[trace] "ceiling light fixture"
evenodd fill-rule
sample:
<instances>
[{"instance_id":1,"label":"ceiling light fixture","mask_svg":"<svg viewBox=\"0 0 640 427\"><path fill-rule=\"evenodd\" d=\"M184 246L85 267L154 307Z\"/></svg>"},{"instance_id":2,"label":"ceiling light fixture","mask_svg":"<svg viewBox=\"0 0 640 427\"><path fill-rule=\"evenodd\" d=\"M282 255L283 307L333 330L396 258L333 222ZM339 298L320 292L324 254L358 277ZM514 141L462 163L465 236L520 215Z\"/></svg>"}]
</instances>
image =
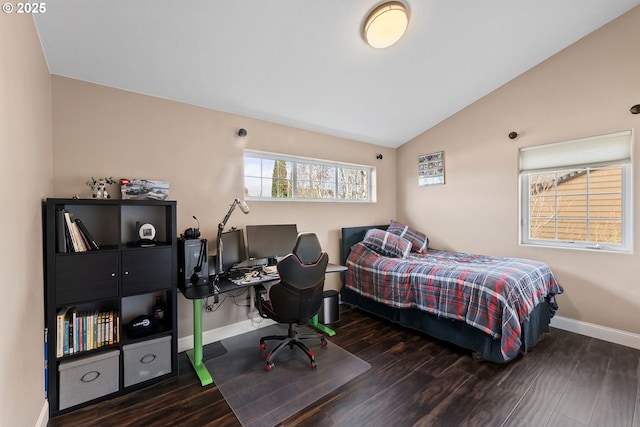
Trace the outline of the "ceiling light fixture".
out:
<instances>
[{"instance_id":1,"label":"ceiling light fixture","mask_svg":"<svg viewBox=\"0 0 640 427\"><path fill-rule=\"evenodd\" d=\"M368 44L375 48L386 48L396 43L404 34L408 26L409 14L404 4L396 1L384 2L370 13L365 21L363 31L364 37Z\"/></svg>"}]
</instances>

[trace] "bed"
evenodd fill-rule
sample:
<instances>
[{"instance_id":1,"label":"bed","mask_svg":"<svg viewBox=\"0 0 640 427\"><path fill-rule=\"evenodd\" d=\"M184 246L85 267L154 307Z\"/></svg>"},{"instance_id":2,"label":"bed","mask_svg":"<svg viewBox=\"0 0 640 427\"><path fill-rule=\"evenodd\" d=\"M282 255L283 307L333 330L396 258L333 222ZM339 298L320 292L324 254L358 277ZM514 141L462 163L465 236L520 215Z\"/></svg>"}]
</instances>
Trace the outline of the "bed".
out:
<instances>
[{"instance_id":1,"label":"bed","mask_svg":"<svg viewBox=\"0 0 640 427\"><path fill-rule=\"evenodd\" d=\"M512 360L521 353L525 353L534 346L542 335L549 332L549 323L558 308L555 296L564 291L547 265L538 261L515 258L497 257L435 250L428 246L428 239L424 234L393 220L390 225L342 228L341 261L347 268L341 293L341 301L409 328L415 329L437 338L470 350L474 359L503 363Z\"/></svg>"}]
</instances>

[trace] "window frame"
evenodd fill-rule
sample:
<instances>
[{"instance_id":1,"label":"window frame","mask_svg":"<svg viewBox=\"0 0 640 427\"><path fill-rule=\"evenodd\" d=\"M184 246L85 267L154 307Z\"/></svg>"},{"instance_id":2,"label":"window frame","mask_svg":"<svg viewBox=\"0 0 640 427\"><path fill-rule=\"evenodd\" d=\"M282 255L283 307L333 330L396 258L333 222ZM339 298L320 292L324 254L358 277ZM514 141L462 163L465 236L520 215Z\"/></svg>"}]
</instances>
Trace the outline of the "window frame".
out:
<instances>
[{"instance_id":1,"label":"window frame","mask_svg":"<svg viewBox=\"0 0 640 427\"><path fill-rule=\"evenodd\" d=\"M574 249L604 251L622 253L633 253L633 193L632 189L633 177L633 166L631 162L632 157L631 153L633 142L633 135L629 134L629 158L625 159L595 163L577 164L527 170L521 170L519 177L519 236L520 244L530 246ZM592 171L612 167L621 167L621 240L621 244L597 242L531 238L530 233L531 216L530 181L531 175L542 173L559 173L570 170L585 169ZM585 194L588 201L592 191L588 185ZM581 140L575 140L556 144L576 143L578 148ZM520 150L520 157L522 161L522 151L537 147L527 147ZM589 224L589 211L587 210L585 219ZM560 216L556 210L554 217L556 221ZM557 189L554 195L557 196Z\"/></svg>"},{"instance_id":2,"label":"window frame","mask_svg":"<svg viewBox=\"0 0 640 427\"><path fill-rule=\"evenodd\" d=\"M247 157L255 158L263 160L269 160L291 162L291 197L277 197L251 196L245 192L245 199L251 201L271 201L275 202L288 201L319 202L360 203L375 203L375 187L376 171L374 166L332 161L320 159L297 156L287 155L276 153L245 149L243 152L243 189L247 187L245 184L247 178L256 178L265 179L266 177L247 176L245 166L245 162ZM298 194L298 164L303 164L327 167L334 169L332 176L334 197L328 198L300 197ZM340 187L340 169L363 170L367 172L367 181L366 186L368 198L359 199L351 198L340 198L338 191Z\"/></svg>"}]
</instances>

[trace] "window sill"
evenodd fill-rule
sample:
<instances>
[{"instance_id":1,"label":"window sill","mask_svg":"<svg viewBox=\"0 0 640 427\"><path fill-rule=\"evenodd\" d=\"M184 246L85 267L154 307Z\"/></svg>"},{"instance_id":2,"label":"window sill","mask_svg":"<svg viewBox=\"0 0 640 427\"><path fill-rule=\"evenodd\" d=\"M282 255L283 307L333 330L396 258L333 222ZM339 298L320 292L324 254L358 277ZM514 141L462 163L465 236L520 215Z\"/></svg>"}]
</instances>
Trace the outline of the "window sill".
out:
<instances>
[{"instance_id":1,"label":"window sill","mask_svg":"<svg viewBox=\"0 0 640 427\"><path fill-rule=\"evenodd\" d=\"M520 246L537 248L550 249L561 249L599 253L607 253L620 254L633 255L633 249L623 248L619 249L603 248L599 248L582 246L567 244L554 244L542 243L520 242L519 244Z\"/></svg>"}]
</instances>

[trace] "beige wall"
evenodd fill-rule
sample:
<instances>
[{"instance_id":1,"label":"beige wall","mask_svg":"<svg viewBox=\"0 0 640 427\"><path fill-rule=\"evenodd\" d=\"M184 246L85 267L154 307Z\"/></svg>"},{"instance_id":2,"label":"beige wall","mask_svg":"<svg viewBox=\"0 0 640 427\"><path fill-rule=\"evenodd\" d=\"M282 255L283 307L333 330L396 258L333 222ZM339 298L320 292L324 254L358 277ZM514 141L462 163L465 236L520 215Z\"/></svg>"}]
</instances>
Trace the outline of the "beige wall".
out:
<instances>
[{"instance_id":1,"label":"beige wall","mask_svg":"<svg viewBox=\"0 0 640 427\"><path fill-rule=\"evenodd\" d=\"M0 313L0 426L35 426L44 402L43 345L44 318L41 201L52 192L51 88L51 81L31 15L2 14L0 16L0 173L1 189L0 219L3 241L0 259L0 269L2 273L2 306Z\"/></svg>"},{"instance_id":2,"label":"beige wall","mask_svg":"<svg viewBox=\"0 0 640 427\"><path fill-rule=\"evenodd\" d=\"M192 214L199 219L203 237L210 241L210 253L215 253L214 244L218 223L223 219L233 199L243 195L242 155L245 148L375 166L378 174L377 204L356 203L266 202L249 202L251 214L245 215L237 208L226 225L242 227L248 224L297 223L299 230L316 232L331 261L339 264L339 239L341 227L390 221L396 215L395 180L395 150L328 136L248 118L60 77L53 76L54 143L54 192L56 197L90 197L90 190L84 183L89 177L142 178L170 181L170 199L178 201L178 232L195 225ZM228 299L216 313L205 313L203 329L207 330L247 319L246 309L237 307ZM192 333L192 303L179 296L179 333L181 337ZM328 275L327 286L332 289L339 286L339 275ZM236 134L239 128L247 128L248 136L240 139ZM376 160L377 153L383 153L384 160ZM118 193L118 186L111 186L112 193ZM246 303L241 297L237 304Z\"/></svg>"},{"instance_id":3,"label":"beige wall","mask_svg":"<svg viewBox=\"0 0 640 427\"><path fill-rule=\"evenodd\" d=\"M548 263L566 290L559 300L560 316L639 334L640 288L637 283L640 272L640 219L638 202L640 193L640 158L635 149L633 195L636 213L633 222L635 233L633 255L587 251L551 249L518 246L518 148L629 129L635 130L636 149L640 116L630 114L629 108L640 101L640 6L626 14L456 114L398 149L398 217L426 232L435 248L537 259ZM417 188L417 155L445 150L446 185ZM513 141L506 136L514 130L521 135Z\"/></svg>"}]
</instances>

